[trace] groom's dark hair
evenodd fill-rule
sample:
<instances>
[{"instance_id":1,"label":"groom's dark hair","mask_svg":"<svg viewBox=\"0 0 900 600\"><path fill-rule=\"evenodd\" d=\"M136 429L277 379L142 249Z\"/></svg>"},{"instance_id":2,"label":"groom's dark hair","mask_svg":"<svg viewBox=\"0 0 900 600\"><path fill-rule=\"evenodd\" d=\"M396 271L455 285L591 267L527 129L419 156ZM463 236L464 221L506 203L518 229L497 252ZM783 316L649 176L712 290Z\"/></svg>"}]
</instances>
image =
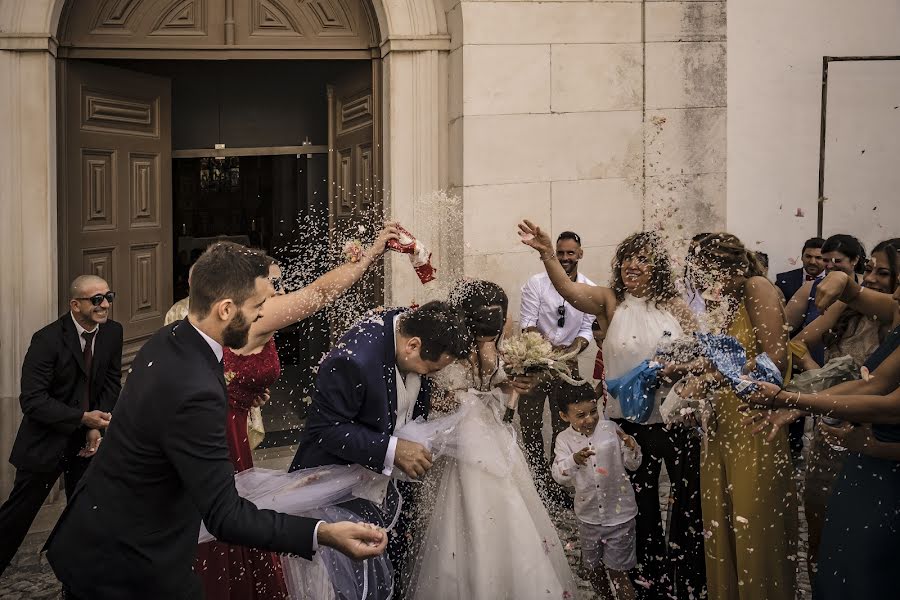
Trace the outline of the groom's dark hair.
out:
<instances>
[{"instance_id":1,"label":"groom's dark hair","mask_svg":"<svg viewBox=\"0 0 900 600\"><path fill-rule=\"evenodd\" d=\"M266 278L271 260L264 252L231 242L217 242L210 246L200 257L192 267L189 304L190 312L202 319L208 315L213 304L223 299L230 298L239 308L255 291L257 278Z\"/></svg>"},{"instance_id":2,"label":"groom's dark hair","mask_svg":"<svg viewBox=\"0 0 900 600\"><path fill-rule=\"evenodd\" d=\"M468 357L473 343L461 312L446 302L432 301L401 315L398 329L405 337L418 337L421 341L420 355L422 359L433 362L438 360L445 353L457 359Z\"/></svg>"}]
</instances>

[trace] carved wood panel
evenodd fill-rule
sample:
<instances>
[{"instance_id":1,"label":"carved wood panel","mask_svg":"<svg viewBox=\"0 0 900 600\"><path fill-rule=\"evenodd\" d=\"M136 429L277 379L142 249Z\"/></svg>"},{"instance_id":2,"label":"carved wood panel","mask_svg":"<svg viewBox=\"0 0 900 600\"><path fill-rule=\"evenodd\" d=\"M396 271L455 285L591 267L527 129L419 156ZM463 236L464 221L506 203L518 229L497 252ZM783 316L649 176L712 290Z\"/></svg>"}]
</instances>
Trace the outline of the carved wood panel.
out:
<instances>
[{"instance_id":1,"label":"carved wood panel","mask_svg":"<svg viewBox=\"0 0 900 600\"><path fill-rule=\"evenodd\" d=\"M88 131L159 137L159 108L157 100L123 96L107 91L84 86L81 90L82 119L81 124L83 130Z\"/></svg>"},{"instance_id":2,"label":"carved wood panel","mask_svg":"<svg viewBox=\"0 0 900 600\"><path fill-rule=\"evenodd\" d=\"M160 178L159 155L155 153L129 153L130 200L130 227L134 228L147 227L159 227L160 203Z\"/></svg>"},{"instance_id":3,"label":"carved wood panel","mask_svg":"<svg viewBox=\"0 0 900 600\"><path fill-rule=\"evenodd\" d=\"M172 269L170 85L166 79L86 61L70 60L61 69L61 81L66 91L62 103L65 149L61 155L60 228L62 234L60 276L60 289L65 290L74 277L87 272L100 274L118 294L114 306L114 318L123 325L126 352L122 363L126 366L141 344L160 327L172 293ZM126 7L121 5L113 16L127 20ZM67 298L60 298L61 309L67 304Z\"/></svg>"},{"instance_id":4,"label":"carved wood panel","mask_svg":"<svg viewBox=\"0 0 900 600\"><path fill-rule=\"evenodd\" d=\"M142 0L108 0L100 5L95 11L95 15L92 21L91 33L97 35L111 34L116 35L125 35L133 33L133 16Z\"/></svg>"},{"instance_id":5,"label":"carved wood panel","mask_svg":"<svg viewBox=\"0 0 900 600\"><path fill-rule=\"evenodd\" d=\"M377 184L380 170L380 133L378 96L375 92L374 81L380 79L380 66L376 61L371 65L348 73L327 87L329 118L329 186L330 190L329 221L332 244L338 249L346 239L361 238L364 243L371 243L382 218L381 194ZM384 302L383 265L378 265L370 269L362 280L346 294L348 304L358 308L359 314ZM333 332L340 334L355 316L347 313L346 320L332 323Z\"/></svg>"},{"instance_id":6,"label":"carved wood panel","mask_svg":"<svg viewBox=\"0 0 900 600\"><path fill-rule=\"evenodd\" d=\"M129 262L130 284L129 294L131 302L130 312L132 321L138 321L157 318L163 316L163 311L159 286L160 262L160 243L155 243L131 246Z\"/></svg>"},{"instance_id":7,"label":"carved wood panel","mask_svg":"<svg viewBox=\"0 0 900 600\"><path fill-rule=\"evenodd\" d=\"M338 135L343 135L364 127L368 127L372 125L373 113L373 100L371 90L364 90L351 97L345 98L341 98L339 104L339 111L340 115L338 129Z\"/></svg>"},{"instance_id":8,"label":"carved wood panel","mask_svg":"<svg viewBox=\"0 0 900 600\"><path fill-rule=\"evenodd\" d=\"M359 202L362 207L368 207L374 200L374 188L373 184L375 159L372 144L361 144L357 149L357 163L358 171L356 177L358 182L357 197Z\"/></svg>"},{"instance_id":9,"label":"carved wood panel","mask_svg":"<svg viewBox=\"0 0 900 600\"><path fill-rule=\"evenodd\" d=\"M207 18L208 12L205 0L179 0L160 16L153 26L149 35L154 36L174 35L179 36L207 36Z\"/></svg>"},{"instance_id":10,"label":"carved wood panel","mask_svg":"<svg viewBox=\"0 0 900 600\"><path fill-rule=\"evenodd\" d=\"M338 201L337 206L339 216L348 216L353 213L354 205L354 185L355 181L353 165L353 151L351 147L337 151L337 172L336 176Z\"/></svg>"},{"instance_id":11,"label":"carved wood panel","mask_svg":"<svg viewBox=\"0 0 900 600\"><path fill-rule=\"evenodd\" d=\"M116 155L114 150L84 148L81 154L80 176L82 184L80 213L81 217L81 226L83 231L91 231L114 230L116 226L116 208L114 200L116 193L115 187Z\"/></svg>"},{"instance_id":12,"label":"carved wood panel","mask_svg":"<svg viewBox=\"0 0 900 600\"><path fill-rule=\"evenodd\" d=\"M332 49L365 50L376 46L380 42L372 7L368 4L369 0L69 0L61 17L60 36L61 47L79 50L115 48L195 48L203 45L204 52L219 47L226 48L263 46L295 49Z\"/></svg>"},{"instance_id":13,"label":"carved wood panel","mask_svg":"<svg viewBox=\"0 0 900 600\"><path fill-rule=\"evenodd\" d=\"M113 275L117 266L115 260L117 248L113 246L85 249L81 249L81 263L82 267L79 273L95 275L102 278L108 282L114 281ZM115 309L114 305L110 305L109 314L109 319L115 319ZM112 284L110 283L111 289L113 289Z\"/></svg>"}]
</instances>

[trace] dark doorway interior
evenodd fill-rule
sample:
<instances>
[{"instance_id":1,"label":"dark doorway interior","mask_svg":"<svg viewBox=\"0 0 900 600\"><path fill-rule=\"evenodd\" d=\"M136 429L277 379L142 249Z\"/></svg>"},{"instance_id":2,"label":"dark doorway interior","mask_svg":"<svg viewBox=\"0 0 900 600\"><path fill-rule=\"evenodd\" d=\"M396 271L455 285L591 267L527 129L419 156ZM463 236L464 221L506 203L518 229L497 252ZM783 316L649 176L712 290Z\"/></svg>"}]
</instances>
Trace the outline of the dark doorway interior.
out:
<instances>
[{"instance_id":1,"label":"dark doorway interior","mask_svg":"<svg viewBox=\"0 0 900 600\"><path fill-rule=\"evenodd\" d=\"M265 250L282 264L287 290L303 287L328 268L327 197L327 159L324 154L305 155L246 156L225 158L186 158L173 160L174 285L176 299L188 294L188 268L211 242L224 239ZM283 373L272 391L272 399L263 412L267 430L266 446L293 443L293 433L301 424L312 382L312 367L329 346L329 324L327 318L321 313L278 332L276 338Z\"/></svg>"},{"instance_id":2,"label":"dark doorway interior","mask_svg":"<svg viewBox=\"0 0 900 600\"><path fill-rule=\"evenodd\" d=\"M104 61L111 65L169 78L172 92L172 152L210 149L209 156L172 159L173 302L186 296L188 267L210 242L223 238L264 249L280 262L289 291L304 286L332 266L337 257L329 244L328 154L266 154L266 149L288 146L327 146L329 127L327 85L338 80L371 81L371 61L251 61L145 61ZM263 448L293 444L303 421L313 378L313 368L330 345L331 325L324 311L275 334L283 372L263 413L267 433ZM252 148L251 155L215 158L213 150L218 144L227 149Z\"/></svg>"}]
</instances>

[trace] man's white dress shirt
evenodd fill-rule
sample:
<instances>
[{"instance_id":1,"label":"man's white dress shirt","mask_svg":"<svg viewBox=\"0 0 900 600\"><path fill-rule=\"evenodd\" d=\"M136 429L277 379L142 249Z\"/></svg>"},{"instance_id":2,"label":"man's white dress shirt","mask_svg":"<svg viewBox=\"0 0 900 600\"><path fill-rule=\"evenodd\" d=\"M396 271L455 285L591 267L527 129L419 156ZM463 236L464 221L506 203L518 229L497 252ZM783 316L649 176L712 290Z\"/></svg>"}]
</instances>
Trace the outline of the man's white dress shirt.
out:
<instances>
[{"instance_id":1,"label":"man's white dress shirt","mask_svg":"<svg viewBox=\"0 0 900 600\"><path fill-rule=\"evenodd\" d=\"M83 353L87 342L82 336L84 332L95 334L99 332L99 324L95 326L93 330L89 331L82 327L70 310L70 315L75 325L81 349ZM96 340L97 335L94 335L92 339L92 355L95 348Z\"/></svg>"},{"instance_id":2,"label":"man's white dress shirt","mask_svg":"<svg viewBox=\"0 0 900 600\"><path fill-rule=\"evenodd\" d=\"M576 309L557 292L546 273L540 273L531 277L523 286L521 296L520 325L522 329L534 327L554 346L570 346L579 336L589 342L593 339L591 325L595 317ZM579 272L575 282L591 285L597 285ZM558 326L559 315L558 308L564 306L565 322L562 328Z\"/></svg>"}]
</instances>

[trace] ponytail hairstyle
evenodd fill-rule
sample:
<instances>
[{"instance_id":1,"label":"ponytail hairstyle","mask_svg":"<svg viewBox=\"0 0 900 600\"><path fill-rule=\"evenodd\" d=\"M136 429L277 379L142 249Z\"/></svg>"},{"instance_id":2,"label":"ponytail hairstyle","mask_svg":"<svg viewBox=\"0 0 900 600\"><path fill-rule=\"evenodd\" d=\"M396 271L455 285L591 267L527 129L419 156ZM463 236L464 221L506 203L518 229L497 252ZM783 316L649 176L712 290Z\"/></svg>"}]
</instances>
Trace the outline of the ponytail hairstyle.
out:
<instances>
[{"instance_id":1,"label":"ponytail hairstyle","mask_svg":"<svg viewBox=\"0 0 900 600\"><path fill-rule=\"evenodd\" d=\"M839 252L848 257L851 261L856 259L856 264L853 269L856 274L861 274L865 273L866 253L864 246L856 237L846 234L836 234L827 239L821 249L822 254L830 252Z\"/></svg>"},{"instance_id":2,"label":"ponytail hairstyle","mask_svg":"<svg viewBox=\"0 0 900 600\"><path fill-rule=\"evenodd\" d=\"M507 320L508 298L503 289L495 283L483 280L461 279L451 289L448 300L450 304L458 308L463 314L467 329L472 337L490 337L499 338L502 334Z\"/></svg>"},{"instance_id":3,"label":"ponytail hairstyle","mask_svg":"<svg viewBox=\"0 0 900 600\"><path fill-rule=\"evenodd\" d=\"M692 245L693 251L689 259L707 278L711 276L718 279L724 276L749 278L757 276L764 276L765 270L755 252L747 249L740 239L732 234L722 232L705 234Z\"/></svg>"}]
</instances>

